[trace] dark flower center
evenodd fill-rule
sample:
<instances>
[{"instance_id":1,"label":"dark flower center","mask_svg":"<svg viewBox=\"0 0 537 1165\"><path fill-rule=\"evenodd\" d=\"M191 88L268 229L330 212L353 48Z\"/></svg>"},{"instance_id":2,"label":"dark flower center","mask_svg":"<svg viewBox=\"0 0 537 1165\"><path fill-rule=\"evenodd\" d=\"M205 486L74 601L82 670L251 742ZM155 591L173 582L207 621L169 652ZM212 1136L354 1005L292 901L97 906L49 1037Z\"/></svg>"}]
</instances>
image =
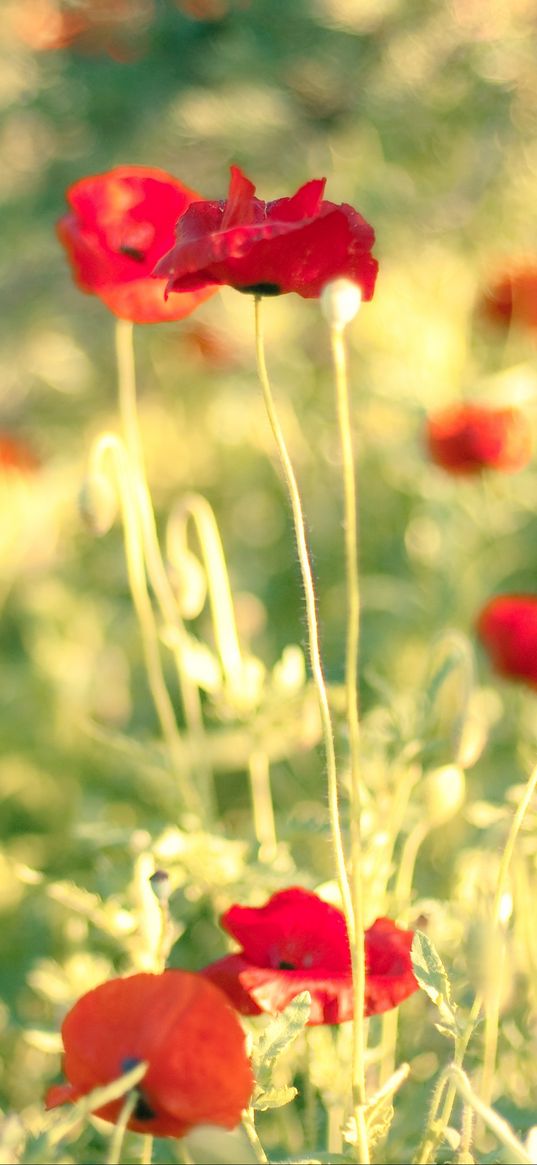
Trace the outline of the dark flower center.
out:
<instances>
[{"instance_id":1,"label":"dark flower center","mask_svg":"<svg viewBox=\"0 0 537 1165\"><path fill-rule=\"evenodd\" d=\"M122 244L119 249L120 253L140 264L145 262L145 256L144 252L137 248L130 246L127 244Z\"/></svg>"},{"instance_id":2,"label":"dark flower center","mask_svg":"<svg viewBox=\"0 0 537 1165\"><path fill-rule=\"evenodd\" d=\"M281 294L281 290L278 284L266 282L268 283L260 283L244 287L239 287L235 289L245 294L251 294L255 296L271 296L273 297Z\"/></svg>"},{"instance_id":3,"label":"dark flower center","mask_svg":"<svg viewBox=\"0 0 537 1165\"><path fill-rule=\"evenodd\" d=\"M278 964L278 969L289 970L295 970L296 966L291 961L281 960Z\"/></svg>"},{"instance_id":4,"label":"dark flower center","mask_svg":"<svg viewBox=\"0 0 537 1165\"><path fill-rule=\"evenodd\" d=\"M140 1089L136 1089L138 1096L133 1112L133 1117L139 1121L148 1121L155 1118L156 1114L147 1101Z\"/></svg>"},{"instance_id":5,"label":"dark flower center","mask_svg":"<svg viewBox=\"0 0 537 1165\"><path fill-rule=\"evenodd\" d=\"M142 1090L137 1086L134 1091L137 1095L136 1103L132 1115L137 1121L148 1121L154 1119L157 1115L148 1102ZM126 1057L121 1064L121 1070L124 1074L129 1071L137 1065L141 1061L136 1057Z\"/></svg>"}]
</instances>

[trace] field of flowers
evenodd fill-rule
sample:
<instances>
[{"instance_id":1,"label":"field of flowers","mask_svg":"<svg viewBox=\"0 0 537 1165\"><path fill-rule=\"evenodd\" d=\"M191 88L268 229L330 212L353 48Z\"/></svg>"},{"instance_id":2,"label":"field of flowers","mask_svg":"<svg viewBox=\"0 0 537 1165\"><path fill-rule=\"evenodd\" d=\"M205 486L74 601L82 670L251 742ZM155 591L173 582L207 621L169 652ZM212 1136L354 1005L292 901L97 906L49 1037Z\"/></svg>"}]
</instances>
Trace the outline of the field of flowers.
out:
<instances>
[{"instance_id":1,"label":"field of flowers","mask_svg":"<svg viewBox=\"0 0 537 1165\"><path fill-rule=\"evenodd\" d=\"M0 1160L8 1165L334 1163L487 1163L537 1162L537 943L534 914L537 885L537 250L534 209L537 193L537 0L452 0L440 5L397 0L6 0L0 64L3 303L0 360L1 841L0 846Z\"/></svg>"}]
</instances>

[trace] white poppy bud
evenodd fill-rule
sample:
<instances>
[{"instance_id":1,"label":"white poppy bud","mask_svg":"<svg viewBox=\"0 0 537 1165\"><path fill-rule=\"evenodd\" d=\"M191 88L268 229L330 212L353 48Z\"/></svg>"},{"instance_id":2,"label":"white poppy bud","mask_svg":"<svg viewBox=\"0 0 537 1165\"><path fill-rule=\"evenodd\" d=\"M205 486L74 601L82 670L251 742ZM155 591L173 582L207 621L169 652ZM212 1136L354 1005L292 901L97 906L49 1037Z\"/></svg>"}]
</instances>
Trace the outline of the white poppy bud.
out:
<instances>
[{"instance_id":1,"label":"white poppy bud","mask_svg":"<svg viewBox=\"0 0 537 1165\"><path fill-rule=\"evenodd\" d=\"M361 305L362 299L362 294L360 286L343 277L332 281L323 288L320 299L322 311L329 325L339 330L343 330L352 320L356 315Z\"/></svg>"}]
</instances>

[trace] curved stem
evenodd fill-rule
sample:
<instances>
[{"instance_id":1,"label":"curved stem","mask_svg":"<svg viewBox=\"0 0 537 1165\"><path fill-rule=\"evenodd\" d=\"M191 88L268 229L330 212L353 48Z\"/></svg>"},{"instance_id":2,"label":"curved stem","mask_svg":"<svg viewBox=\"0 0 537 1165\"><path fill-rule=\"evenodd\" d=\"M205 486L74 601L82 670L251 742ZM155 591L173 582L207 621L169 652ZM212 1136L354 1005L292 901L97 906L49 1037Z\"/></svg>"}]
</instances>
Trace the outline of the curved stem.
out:
<instances>
[{"instance_id":1,"label":"curved stem","mask_svg":"<svg viewBox=\"0 0 537 1165\"><path fill-rule=\"evenodd\" d=\"M521 1165L532 1165L532 1158L504 1119L489 1106L482 1101L473 1090L467 1076L461 1068L452 1065L446 1070L461 1098L468 1104L490 1129L500 1142L512 1155L510 1160Z\"/></svg>"},{"instance_id":2,"label":"curved stem","mask_svg":"<svg viewBox=\"0 0 537 1165\"><path fill-rule=\"evenodd\" d=\"M315 593L302 506L298 485L277 414L266 366L261 319L261 298L255 297L256 350L258 373L269 419L276 442L292 509L297 549L305 595L310 664L317 693L320 711L326 759L329 809L338 880L350 936L353 942L354 930L353 906L347 875L339 812L338 787L334 737L327 692L321 660Z\"/></svg>"},{"instance_id":3,"label":"curved stem","mask_svg":"<svg viewBox=\"0 0 537 1165\"><path fill-rule=\"evenodd\" d=\"M181 647L181 641L187 635L162 558L151 497L147 480L137 408L133 332L133 325L129 321L117 320L115 337L118 374L118 396L123 435L133 477L136 503L140 517L148 576L164 620L179 633L179 649L174 651L179 685L187 728L198 745L202 745L204 733L201 699L198 687L190 678ZM204 801L209 808L215 803L211 771L205 760L201 760L204 754L200 746L198 767L204 783Z\"/></svg>"},{"instance_id":4,"label":"curved stem","mask_svg":"<svg viewBox=\"0 0 537 1165\"><path fill-rule=\"evenodd\" d=\"M360 601L358 555L358 517L346 358L343 328L332 325L330 332L335 374L337 409L341 451L344 493L344 516L347 600L346 645L346 705L350 752L351 864L350 884L354 919L354 941L352 947L353 989L353 1032L352 1077L353 1098L361 1162L369 1162L368 1142L363 1109L366 1103L365 1062L365 1027L364 1012L365 990L365 928L363 899L361 813L362 805L358 670L360 631Z\"/></svg>"},{"instance_id":5,"label":"curved stem","mask_svg":"<svg viewBox=\"0 0 537 1165\"><path fill-rule=\"evenodd\" d=\"M182 795L186 806L198 815L203 814L203 805L183 772L180 756L181 744L173 708L165 682L160 656L158 631L147 587L144 558L137 511L133 498L133 485L126 452L120 439L113 434L103 434L93 447L91 454L91 467L96 473L105 454L110 457L113 465L120 499L123 520L127 571L132 598L140 629L143 652L149 685L154 704L173 767L179 777Z\"/></svg>"},{"instance_id":6,"label":"curved stem","mask_svg":"<svg viewBox=\"0 0 537 1165\"><path fill-rule=\"evenodd\" d=\"M200 494L187 494L174 508L168 526L168 540L173 539L186 546L186 525L189 519L194 523L199 540L204 562L216 645L225 678L232 692L242 680L243 665L232 595L223 547L215 517L209 502Z\"/></svg>"}]
</instances>

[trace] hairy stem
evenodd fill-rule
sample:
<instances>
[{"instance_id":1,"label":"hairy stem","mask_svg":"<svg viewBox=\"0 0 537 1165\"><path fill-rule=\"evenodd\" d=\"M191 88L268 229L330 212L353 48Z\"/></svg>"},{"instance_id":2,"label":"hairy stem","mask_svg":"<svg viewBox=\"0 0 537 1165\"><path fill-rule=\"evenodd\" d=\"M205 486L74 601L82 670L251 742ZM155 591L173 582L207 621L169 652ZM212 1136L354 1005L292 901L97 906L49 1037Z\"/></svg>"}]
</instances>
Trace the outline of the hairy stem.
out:
<instances>
[{"instance_id":1,"label":"hairy stem","mask_svg":"<svg viewBox=\"0 0 537 1165\"><path fill-rule=\"evenodd\" d=\"M350 755L351 849L351 873L350 884L354 922L354 940L352 944L353 996L353 1017L352 1080L354 1115L356 1120L360 1161L365 1164L370 1160L364 1110L366 1102L365 1061L365 931L362 868L363 864L361 822L362 801L358 671L359 666L360 618L360 600L358 554L358 517L346 358L343 327L333 325L330 330L335 375L337 410L343 473L345 550L347 602L345 686Z\"/></svg>"},{"instance_id":2,"label":"hairy stem","mask_svg":"<svg viewBox=\"0 0 537 1165\"><path fill-rule=\"evenodd\" d=\"M258 373L269 419L276 442L293 515L296 542L305 596L310 664L319 703L327 768L328 798L331 827L338 880L350 936L354 936L353 904L347 875L339 812L339 798L334 735L321 657L315 593L303 511L298 485L277 413L266 366L261 319L261 297L255 297L256 349Z\"/></svg>"}]
</instances>

